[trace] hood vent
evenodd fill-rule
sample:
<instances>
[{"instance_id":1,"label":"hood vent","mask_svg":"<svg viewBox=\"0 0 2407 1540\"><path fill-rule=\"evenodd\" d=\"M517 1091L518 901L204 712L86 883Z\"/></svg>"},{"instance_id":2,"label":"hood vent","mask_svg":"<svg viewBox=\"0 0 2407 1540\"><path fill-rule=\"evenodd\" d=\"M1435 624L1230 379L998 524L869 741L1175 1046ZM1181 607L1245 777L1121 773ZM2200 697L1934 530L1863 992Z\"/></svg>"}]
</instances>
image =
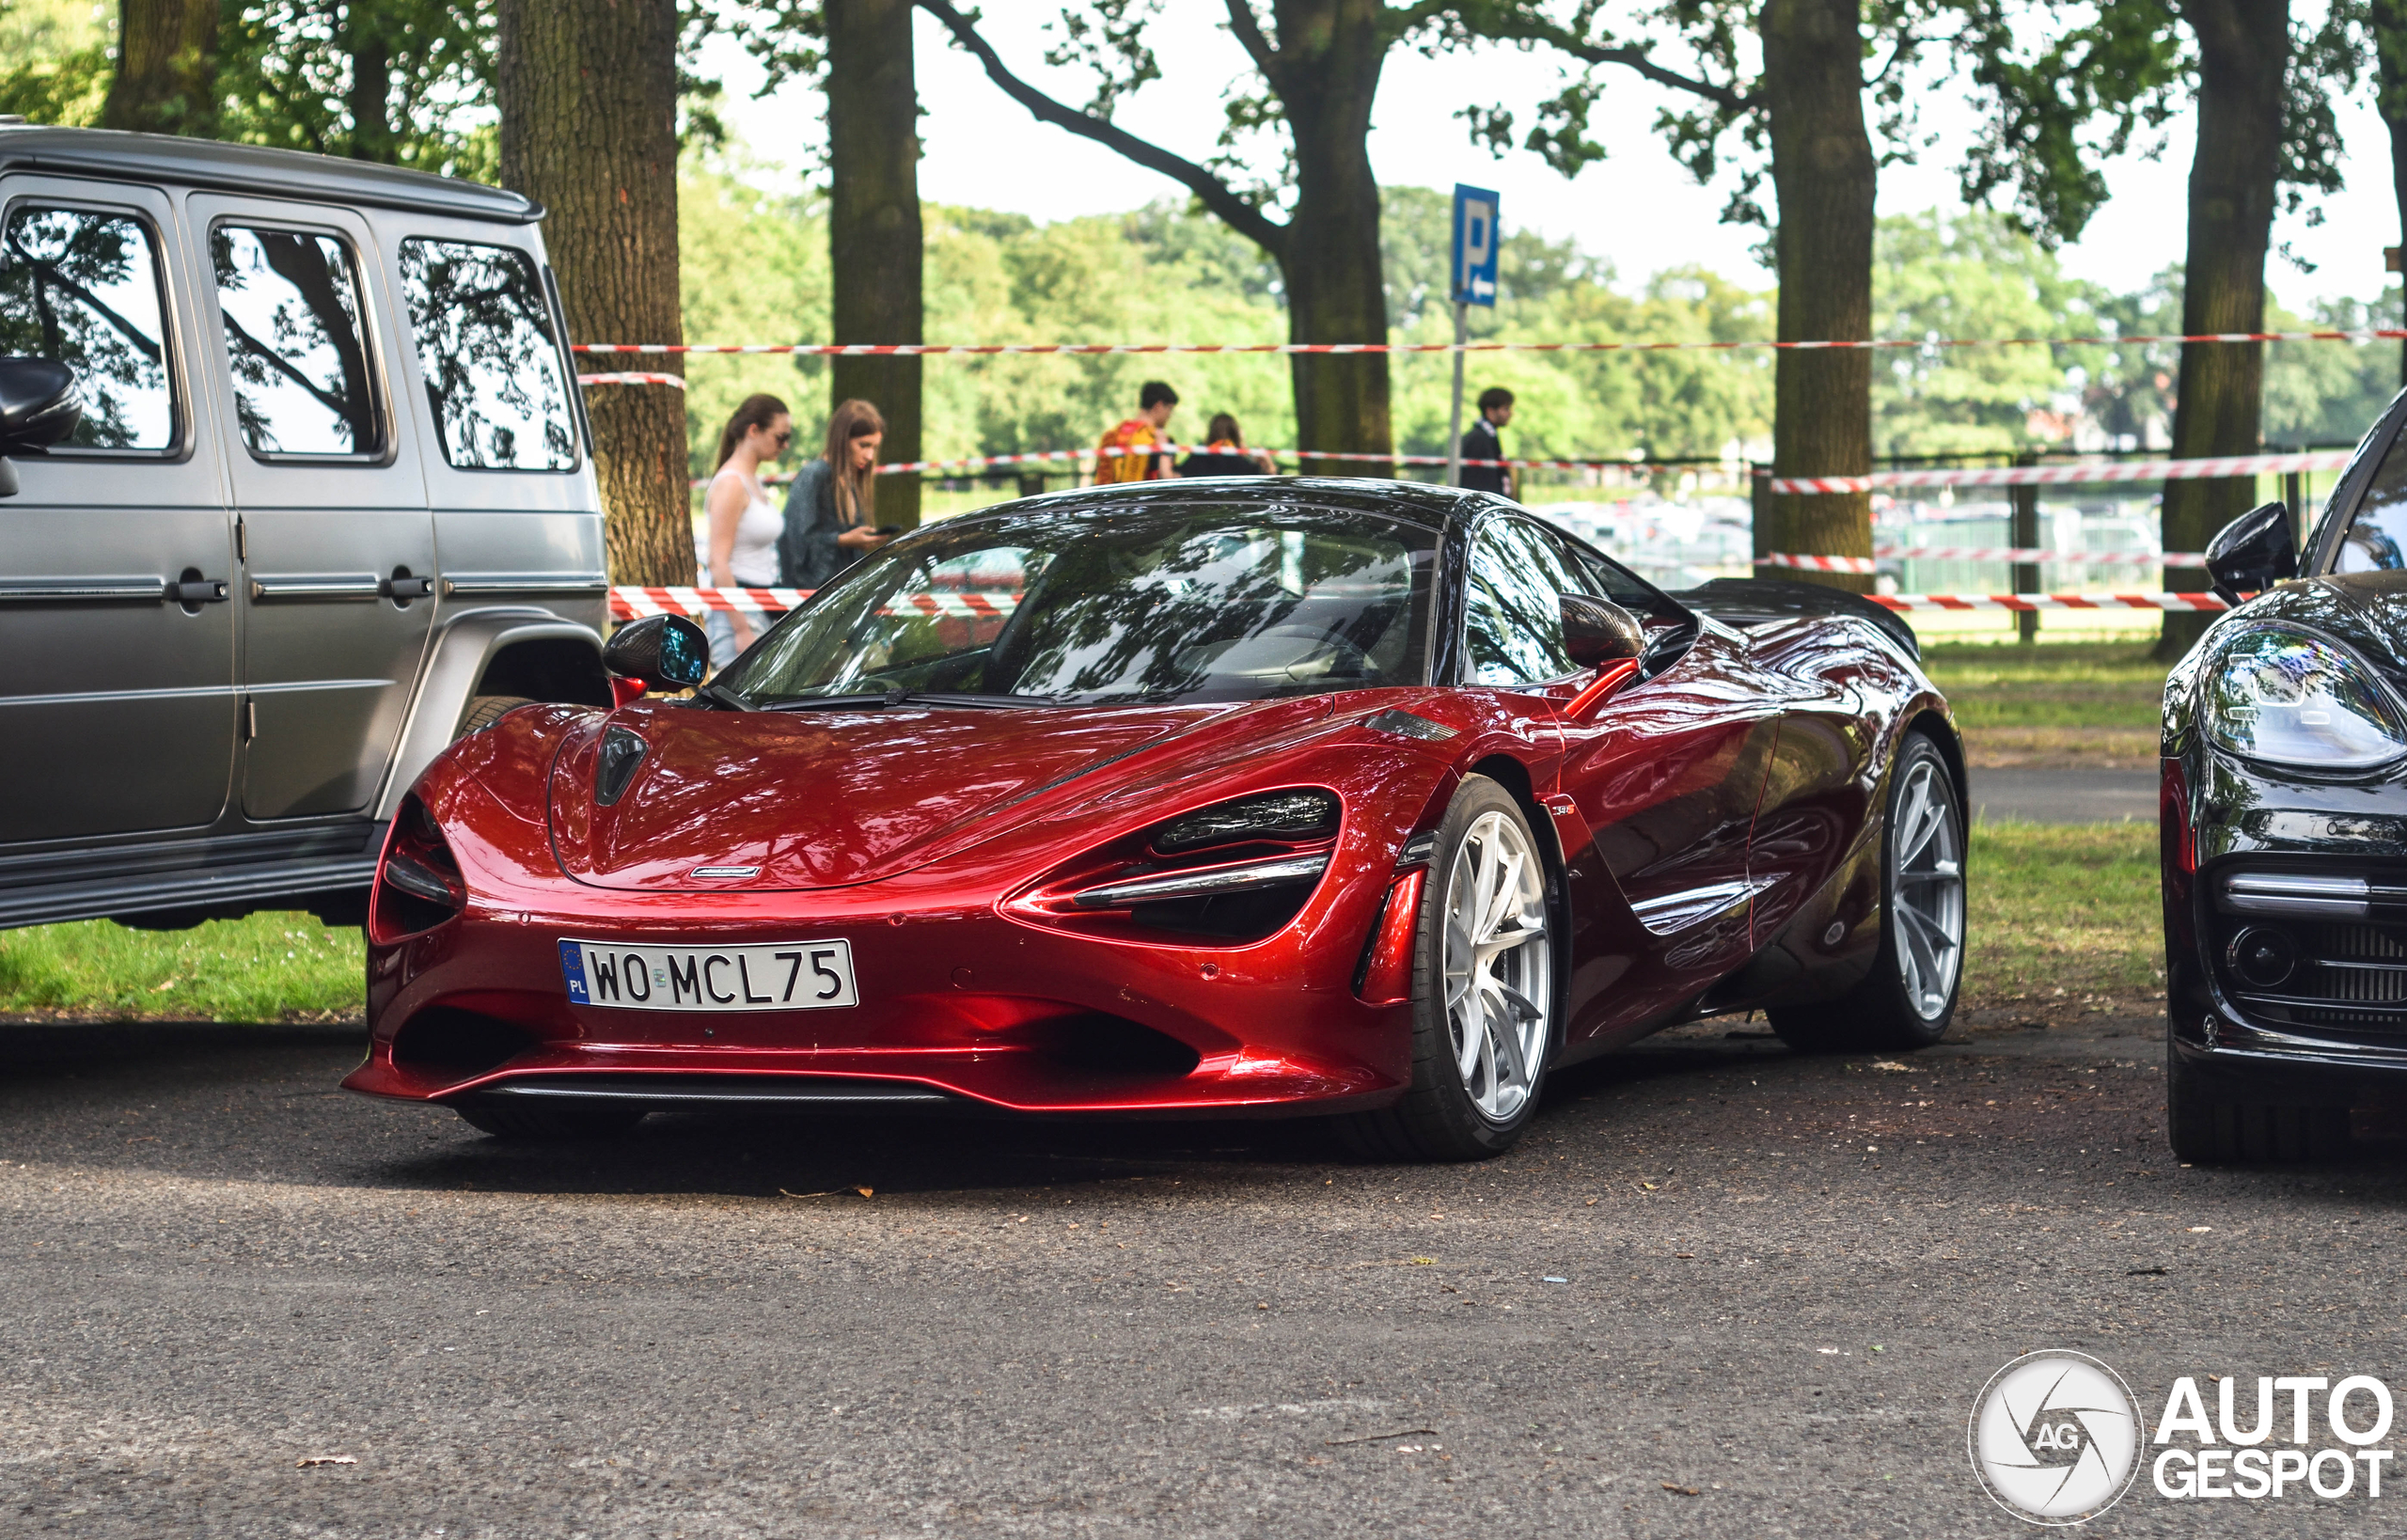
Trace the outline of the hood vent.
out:
<instances>
[{"instance_id":1,"label":"hood vent","mask_svg":"<svg viewBox=\"0 0 2407 1540\"><path fill-rule=\"evenodd\" d=\"M623 726L614 726L607 731L599 751L599 761L594 781L594 794L597 804L606 807L615 804L629 786L648 746L643 737Z\"/></svg>"}]
</instances>

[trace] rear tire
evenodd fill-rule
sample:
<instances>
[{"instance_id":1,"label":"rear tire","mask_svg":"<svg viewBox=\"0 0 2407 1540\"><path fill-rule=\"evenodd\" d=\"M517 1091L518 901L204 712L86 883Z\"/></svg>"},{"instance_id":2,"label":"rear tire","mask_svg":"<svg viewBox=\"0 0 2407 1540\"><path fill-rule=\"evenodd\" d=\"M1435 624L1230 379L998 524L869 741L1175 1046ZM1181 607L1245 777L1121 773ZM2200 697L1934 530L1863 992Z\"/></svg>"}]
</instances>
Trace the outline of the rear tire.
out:
<instances>
[{"instance_id":1,"label":"rear tire","mask_svg":"<svg viewBox=\"0 0 2407 1540\"><path fill-rule=\"evenodd\" d=\"M1873 968L1854 989L1836 1001L1770 1007L1766 1013L1776 1034L1793 1049L1808 1052L1864 1050L1912 1051L1943 1039L1959 994L1967 917L1964 887L1965 826L1961 803L1945 760L1928 737L1912 731L1904 736L1891 776L1882 830L1882 933Z\"/></svg>"},{"instance_id":2,"label":"rear tire","mask_svg":"<svg viewBox=\"0 0 2407 1540\"><path fill-rule=\"evenodd\" d=\"M644 1107L617 1104L593 1104L575 1106L501 1106L489 1103L456 1105L454 1108L468 1124L497 1139L515 1142L563 1141L618 1137L631 1131L646 1113Z\"/></svg>"},{"instance_id":3,"label":"rear tire","mask_svg":"<svg viewBox=\"0 0 2407 1540\"><path fill-rule=\"evenodd\" d=\"M2187 1065L2177 1048L2167 1041L2167 1139L2178 1159L2195 1165L2258 1164L2337 1161L2346 1157L2350 1148L2349 1113L2347 1108L2246 1104L2215 1097L2204 1076Z\"/></svg>"},{"instance_id":4,"label":"rear tire","mask_svg":"<svg viewBox=\"0 0 2407 1540\"><path fill-rule=\"evenodd\" d=\"M537 703L528 698L500 695L472 697L454 738L464 738L490 726L507 713L521 706Z\"/></svg>"},{"instance_id":5,"label":"rear tire","mask_svg":"<svg viewBox=\"0 0 2407 1540\"><path fill-rule=\"evenodd\" d=\"M1492 778L1467 777L1439 826L1417 928L1414 972L1411 1081L1402 1100L1390 1108L1341 1119L1340 1130L1355 1153L1381 1161L1483 1160L1509 1151L1533 1117L1559 1034L1559 1003L1552 942L1551 872L1543 849L1515 799Z\"/></svg>"}]
</instances>

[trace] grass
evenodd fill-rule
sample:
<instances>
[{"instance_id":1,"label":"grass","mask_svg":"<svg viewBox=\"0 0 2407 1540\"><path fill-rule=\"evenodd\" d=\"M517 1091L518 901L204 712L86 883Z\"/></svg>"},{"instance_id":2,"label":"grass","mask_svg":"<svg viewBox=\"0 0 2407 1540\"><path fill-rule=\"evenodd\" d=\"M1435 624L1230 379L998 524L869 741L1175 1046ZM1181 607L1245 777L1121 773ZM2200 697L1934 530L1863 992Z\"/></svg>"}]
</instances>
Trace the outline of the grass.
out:
<instances>
[{"instance_id":1,"label":"grass","mask_svg":"<svg viewBox=\"0 0 2407 1540\"><path fill-rule=\"evenodd\" d=\"M1984 822L1971 830L1965 999L1972 1004L1992 1004L2022 998L2155 993L2163 988L2163 970L2157 829L2152 823L2053 825Z\"/></svg>"},{"instance_id":2,"label":"grass","mask_svg":"<svg viewBox=\"0 0 2407 1540\"><path fill-rule=\"evenodd\" d=\"M306 913L266 912L177 932L143 932L102 920L0 932L0 1014L244 1022L273 1022L357 1014L364 1005L364 940L357 929L328 929Z\"/></svg>"},{"instance_id":3,"label":"grass","mask_svg":"<svg viewBox=\"0 0 2407 1540\"><path fill-rule=\"evenodd\" d=\"M267 1022L354 1014L361 1009L364 967L360 932L326 929L306 914L266 913L177 933L145 933L102 920L0 933L0 1014ZM1990 1003L2059 995L2149 993L2161 987L2162 957L2154 825L2044 825L1987 823L1972 830L1970 940L1965 984L1968 1003Z\"/></svg>"},{"instance_id":4,"label":"grass","mask_svg":"<svg viewBox=\"0 0 2407 1540\"><path fill-rule=\"evenodd\" d=\"M2166 667L2153 658L2150 645L2044 642L2034 646L1961 644L1927 646L1923 659L1933 680L1947 695L1968 737L1985 729L2045 728L2156 730L2161 721L2161 699Z\"/></svg>"}]
</instances>

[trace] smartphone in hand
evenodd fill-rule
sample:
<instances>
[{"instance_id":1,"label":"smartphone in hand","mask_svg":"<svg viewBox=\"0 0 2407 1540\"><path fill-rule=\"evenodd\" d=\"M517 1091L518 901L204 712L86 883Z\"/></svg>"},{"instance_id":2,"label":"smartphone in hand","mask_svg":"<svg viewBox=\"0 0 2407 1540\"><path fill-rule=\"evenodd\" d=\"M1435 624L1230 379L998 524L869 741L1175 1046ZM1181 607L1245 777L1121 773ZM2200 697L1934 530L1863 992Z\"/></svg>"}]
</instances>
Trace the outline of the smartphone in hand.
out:
<instances>
[{"instance_id":1,"label":"smartphone in hand","mask_svg":"<svg viewBox=\"0 0 2407 1540\"><path fill-rule=\"evenodd\" d=\"M878 526L873 532L883 537L891 537L899 535L905 532L904 526L891 525Z\"/></svg>"}]
</instances>

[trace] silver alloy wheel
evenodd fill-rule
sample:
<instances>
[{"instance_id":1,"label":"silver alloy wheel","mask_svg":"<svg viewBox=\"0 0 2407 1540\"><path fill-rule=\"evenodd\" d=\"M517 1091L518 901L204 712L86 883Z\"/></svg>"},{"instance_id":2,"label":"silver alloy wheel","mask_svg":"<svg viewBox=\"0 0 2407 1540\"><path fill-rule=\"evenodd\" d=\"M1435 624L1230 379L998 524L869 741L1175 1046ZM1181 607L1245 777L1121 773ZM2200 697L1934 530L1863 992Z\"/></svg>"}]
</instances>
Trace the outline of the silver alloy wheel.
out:
<instances>
[{"instance_id":1,"label":"silver alloy wheel","mask_svg":"<svg viewBox=\"0 0 2407 1540\"><path fill-rule=\"evenodd\" d=\"M1457 1074L1473 1105L1491 1122L1505 1123L1521 1111L1541 1071L1549 1040L1552 980L1543 865L1524 830L1503 812L1492 810L1480 815L1466 832L1451 864L1444 899L1442 952L1445 1006Z\"/></svg>"},{"instance_id":2,"label":"silver alloy wheel","mask_svg":"<svg viewBox=\"0 0 2407 1540\"><path fill-rule=\"evenodd\" d=\"M1966 925L1965 893L1962 872L1963 836L1943 767L1933 754L1911 758L1898 792L1891 846L1896 950L1907 1003L1923 1021L1936 1020L1947 1008L1960 966Z\"/></svg>"}]
</instances>

